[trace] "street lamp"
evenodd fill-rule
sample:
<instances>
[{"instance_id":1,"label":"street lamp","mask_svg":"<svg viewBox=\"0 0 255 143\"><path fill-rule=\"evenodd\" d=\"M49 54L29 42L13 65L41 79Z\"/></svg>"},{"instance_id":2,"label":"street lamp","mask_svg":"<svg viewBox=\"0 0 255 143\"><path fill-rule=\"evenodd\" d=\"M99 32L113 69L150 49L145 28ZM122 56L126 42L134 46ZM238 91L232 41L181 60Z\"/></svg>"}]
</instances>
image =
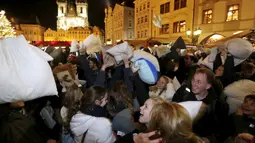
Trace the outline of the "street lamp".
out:
<instances>
[{"instance_id":1,"label":"street lamp","mask_svg":"<svg viewBox=\"0 0 255 143\"><path fill-rule=\"evenodd\" d=\"M201 35L202 31L200 28L197 28L192 34L192 32L189 28L186 32L186 33L188 36L188 37L192 39L193 46L194 45L196 45L198 41L199 36Z\"/></svg>"},{"instance_id":2,"label":"street lamp","mask_svg":"<svg viewBox=\"0 0 255 143\"><path fill-rule=\"evenodd\" d=\"M192 32L191 31L189 28L186 33L187 33L188 37L190 37Z\"/></svg>"}]
</instances>

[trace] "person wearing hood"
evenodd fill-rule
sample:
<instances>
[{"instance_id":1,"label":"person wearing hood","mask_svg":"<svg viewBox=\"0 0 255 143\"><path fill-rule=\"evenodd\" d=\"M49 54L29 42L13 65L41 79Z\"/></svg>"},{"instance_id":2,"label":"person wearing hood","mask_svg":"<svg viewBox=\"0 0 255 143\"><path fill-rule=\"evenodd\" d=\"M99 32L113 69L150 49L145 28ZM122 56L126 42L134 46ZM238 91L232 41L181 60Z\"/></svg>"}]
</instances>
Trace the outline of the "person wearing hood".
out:
<instances>
[{"instance_id":1,"label":"person wearing hood","mask_svg":"<svg viewBox=\"0 0 255 143\"><path fill-rule=\"evenodd\" d=\"M115 141L115 137L112 130L112 126L110 121L106 118L104 117L105 115L103 111L104 109L103 107L106 105L108 96L106 91L107 90L99 86L93 86L88 89L87 89L85 93L82 97L81 99L81 103L79 111L72 117L70 124L70 128L73 134L75 143L112 143Z\"/></svg>"}]
</instances>

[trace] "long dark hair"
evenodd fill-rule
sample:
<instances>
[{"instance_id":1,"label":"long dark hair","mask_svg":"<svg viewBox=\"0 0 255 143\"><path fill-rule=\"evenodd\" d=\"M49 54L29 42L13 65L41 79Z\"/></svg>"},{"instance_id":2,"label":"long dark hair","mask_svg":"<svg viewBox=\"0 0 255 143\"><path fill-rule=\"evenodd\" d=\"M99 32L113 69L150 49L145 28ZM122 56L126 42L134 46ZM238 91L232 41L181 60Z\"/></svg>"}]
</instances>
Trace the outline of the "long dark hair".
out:
<instances>
[{"instance_id":1,"label":"long dark hair","mask_svg":"<svg viewBox=\"0 0 255 143\"><path fill-rule=\"evenodd\" d=\"M132 110L133 109L132 104L132 96L130 92L129 93L127 86L122 82L124 81L117 81L111 89L109 90L108 95L108 102L106 107L108 111L111 116L115 116L121 110L128 108Z\"/></svg>"},{"instance_id":2,"label":"long dark hair","mask_svg":"<svg viewBox=\"0 0 255 143\"><path fill-rule=\"evenodd\" d=\"M80 111L85 114L87 114L91 112L90 110L93 110L93 108L95 105L95 101L98 100L102 100L106 94L107 92L108 91L104 88L100 86L93 86L89 88L85 91L83 98L82 96L81 101Z\"/></svg>"}]
</instances>

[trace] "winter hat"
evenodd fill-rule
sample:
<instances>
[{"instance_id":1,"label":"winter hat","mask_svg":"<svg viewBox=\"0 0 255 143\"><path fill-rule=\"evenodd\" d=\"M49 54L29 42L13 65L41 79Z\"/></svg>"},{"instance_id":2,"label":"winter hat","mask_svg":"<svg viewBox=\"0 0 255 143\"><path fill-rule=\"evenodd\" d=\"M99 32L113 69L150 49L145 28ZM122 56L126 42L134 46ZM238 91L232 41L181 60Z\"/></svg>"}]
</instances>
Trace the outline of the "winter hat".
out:
<instances>
[{"instance_id":1,"label":"winter hat","mask_svg":"<svg viewBox=\"0 0 255 143\"><path fill-rule=\"evenodd\" d=\"M122 132L126 134L132 132L135 128L135 126L132 120L132 115L129 109L125 109L123 110L117 114L116 115L113 119L112 124L113 130Z\"/></svg>"}]
</instances>

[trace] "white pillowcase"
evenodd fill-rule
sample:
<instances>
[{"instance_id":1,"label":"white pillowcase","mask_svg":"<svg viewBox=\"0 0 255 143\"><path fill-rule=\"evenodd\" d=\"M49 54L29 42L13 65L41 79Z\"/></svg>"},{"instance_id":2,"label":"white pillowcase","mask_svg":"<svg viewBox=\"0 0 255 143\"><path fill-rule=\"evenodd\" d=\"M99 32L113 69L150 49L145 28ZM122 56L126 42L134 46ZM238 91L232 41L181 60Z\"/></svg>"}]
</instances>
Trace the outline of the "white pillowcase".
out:
<instances>
[{"instance_id":1,"label":"white pillowcase","mask_svg":"<svg viewBox=\"0 0 255 143\"><path fill-rule=\"evenodd\" d=\"M116 60L117 64L121 63L123 55L127 55L129 59L130 58L133 56L133 55L131 47L129 46L127 42L123 42L123 43L117 45L107 50L107 52L113 56L114 56L115 60Z\"/></svg>"},{"instance_id":2,"label":"white pillowcase","mask_svg":"<svg viewBox=\"0 0 255 143\"><path fill-rule=\"evenodd\" d=\"M143 58L141 58L136 60L134 66L139 69L138 72L140 79L144 82L148 84L155 84L157 82L158 78L158 73L154 65L149 61Z\"/></svg>"},{"instance_id":3,"label":"white pillowcase","mask_svg":"<svg viewBox=\"0 0 255 143\"><path fill-rule=\"evenodd\" d=\"M56 95L58 94L55 81L53 75L51 68L48 63L48 61L52 60L52 57L38 48L33 46L29 45L23 35L17 37L2 39L4 40L0 40L0 89L1 93L0 100L0 104L5 103L20 101L26 101L35 99L40 97L52 95Z\"/></svg>"}]
</instances>

